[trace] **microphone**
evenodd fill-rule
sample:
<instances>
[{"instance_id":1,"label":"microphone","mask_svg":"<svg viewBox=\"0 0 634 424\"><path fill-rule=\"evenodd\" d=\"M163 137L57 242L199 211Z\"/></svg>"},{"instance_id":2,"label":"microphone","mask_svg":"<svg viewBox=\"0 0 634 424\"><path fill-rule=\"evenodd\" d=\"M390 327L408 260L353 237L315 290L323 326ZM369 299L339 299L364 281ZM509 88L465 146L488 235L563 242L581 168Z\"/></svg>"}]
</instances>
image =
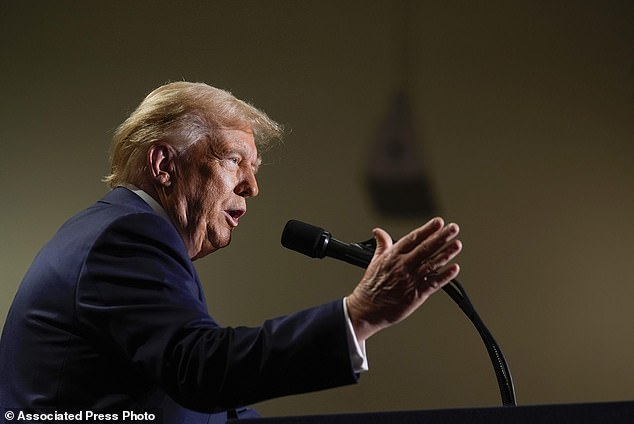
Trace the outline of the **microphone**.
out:
<instances>
[{"instance_id":1,"label":"microphone","mask_svg":"<svg viewBox=\"0 0 634 424\"><path fill-rule=\"evenodd\" d=\"M372 260L376 246L376 242L373 238L363 242L353 243L347 243L334 239L330 232L322 228L296 220L289 220L282 233L281 242L284 247L298 252L313 258L323 258L327 256L358 266L365 269ZM515 406L516 402L514 385L508 365L499 346L475 309L462 285L455 278L442 288L459 307L472 323L478 332L486 348L495 372L502 400L503 406Z\"/></svg>"},{"instance_id":2,"label":"microphone","mask_svg":"<svg viewBox=\"0 0 634 424\"><path fill-rule=\"evenodd\" d=\"M367 268L373 257L375 248L375 243L374 238L365 242L353 243L347 243L339 241L332 237L330 232L322 228L296 220L289 220L283 231L281 241L282 245L287 248L298 252L313 258L323 258L327 256L333 258L358 266L362 268Z\"/></svg>"}]
</instances>

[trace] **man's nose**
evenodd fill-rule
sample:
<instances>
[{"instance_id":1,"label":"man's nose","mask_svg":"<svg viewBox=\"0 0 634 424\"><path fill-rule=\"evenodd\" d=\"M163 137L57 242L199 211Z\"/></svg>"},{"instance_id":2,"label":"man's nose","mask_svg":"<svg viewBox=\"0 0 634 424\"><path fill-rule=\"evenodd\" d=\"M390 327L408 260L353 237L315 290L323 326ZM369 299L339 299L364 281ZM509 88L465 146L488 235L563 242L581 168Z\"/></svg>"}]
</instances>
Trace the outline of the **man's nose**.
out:
<instances>
[{"instance_id":1,"label":"man's nose","mask_svg":"<svg viewBox=\"0 0 634 424\"><path fill-rule=\"evenodd\" d=\"M259 189L256 178L254 173L250 172L246 172L244 177L240 183L236 188L235 193L243 197L256 197L259 193Z\"/></svg>"}]
</instances>

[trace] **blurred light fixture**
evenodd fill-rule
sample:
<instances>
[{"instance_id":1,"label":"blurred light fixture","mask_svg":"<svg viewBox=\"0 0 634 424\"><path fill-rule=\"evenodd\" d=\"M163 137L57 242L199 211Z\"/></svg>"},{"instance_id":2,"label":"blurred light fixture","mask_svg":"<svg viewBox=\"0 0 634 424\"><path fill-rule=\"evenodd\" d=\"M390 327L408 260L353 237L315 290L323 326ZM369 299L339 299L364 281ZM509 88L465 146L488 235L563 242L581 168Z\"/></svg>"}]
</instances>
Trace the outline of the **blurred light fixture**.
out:
<instances>
[{"instance_id":1,"label":"blurred light fixture","mask_svg":"<svg viewBox=\"0 0 634 424\"><path fill-rule=\"evenodd\" d=\"M403 218L428 217L434 214L436 208L432 189L425 169L420 150L414 134L414 129L411 119L411 111L407 97L404 92L398 92L389 108L388 113L379 130L378 136L371 152L367 175L367 184L370 196L375 209L383 215L396 218Z\"/></svg>"}]
</instances>

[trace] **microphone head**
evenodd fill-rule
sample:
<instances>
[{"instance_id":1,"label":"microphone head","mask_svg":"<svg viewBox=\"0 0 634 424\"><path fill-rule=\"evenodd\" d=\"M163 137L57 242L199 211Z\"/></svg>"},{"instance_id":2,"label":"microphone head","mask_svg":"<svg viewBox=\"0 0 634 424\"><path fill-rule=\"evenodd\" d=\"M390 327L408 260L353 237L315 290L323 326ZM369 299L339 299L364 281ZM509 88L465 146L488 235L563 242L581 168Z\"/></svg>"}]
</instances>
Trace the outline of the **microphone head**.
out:
<instances>
[{"instance_id":1,"label":"microphone head","mask_svg":"<svg viewBox=\"0 0 634 424\"><path fill-rule=\"evenodd\" d=\"M281 243L284 247L314 258L321 258L325 257L326 247L331 237L330 233L322 228L318 227L296 220L289 220L284 228L281 239Z\"/></svg>"}]
</instances>

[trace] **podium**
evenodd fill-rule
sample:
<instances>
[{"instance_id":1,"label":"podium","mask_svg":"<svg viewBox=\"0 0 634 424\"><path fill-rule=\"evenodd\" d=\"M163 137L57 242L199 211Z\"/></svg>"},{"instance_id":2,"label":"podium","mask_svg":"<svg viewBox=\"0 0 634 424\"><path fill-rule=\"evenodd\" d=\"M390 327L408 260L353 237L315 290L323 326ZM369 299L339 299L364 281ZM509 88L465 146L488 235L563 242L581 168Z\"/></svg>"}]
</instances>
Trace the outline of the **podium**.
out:
<instances>
[{"instance_id":1,"label":"podium","mask_svg":"<svg viewBox=\"0 0 634 424\"><path fill-rule=\"evenodd\" d=\"M634 424L634 401L617 402L518 406L428 410L367 413L355 413L324 415L278 417L229 420L230 424L467 424L504 424L508 423L521 424Z\"/></svg>"}]
</instances>

